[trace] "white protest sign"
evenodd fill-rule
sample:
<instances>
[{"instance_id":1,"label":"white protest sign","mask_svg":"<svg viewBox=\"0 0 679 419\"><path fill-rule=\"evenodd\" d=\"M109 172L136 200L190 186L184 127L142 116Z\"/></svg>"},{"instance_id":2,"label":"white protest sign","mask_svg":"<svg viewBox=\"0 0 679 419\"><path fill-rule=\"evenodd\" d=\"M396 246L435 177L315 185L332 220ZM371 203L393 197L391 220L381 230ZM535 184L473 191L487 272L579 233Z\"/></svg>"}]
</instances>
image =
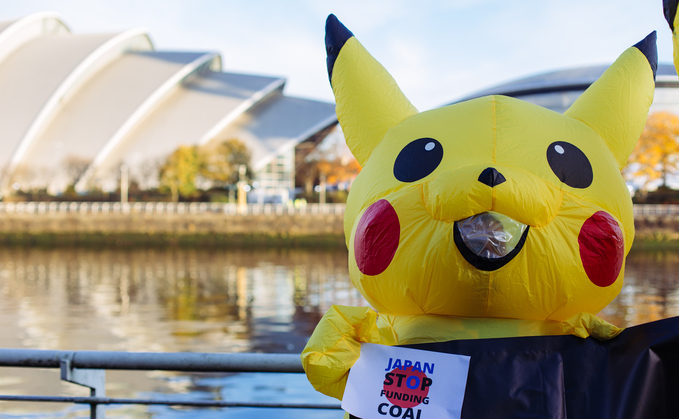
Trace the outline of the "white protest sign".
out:
<instances>
[{"instance_id":1,"label":"white protest sign","mask_svg":"<svg viewBox=\"0 0 679 419\"><path fill-rule=\"evenodd\" d=\"M363 419L402 418L407 419L459 419L463 401L469 366L470 357L461 355L448 354L366 343L361 343L361 355L350 371L341 407L351 414Z\"/></svg>"}]
</instances>

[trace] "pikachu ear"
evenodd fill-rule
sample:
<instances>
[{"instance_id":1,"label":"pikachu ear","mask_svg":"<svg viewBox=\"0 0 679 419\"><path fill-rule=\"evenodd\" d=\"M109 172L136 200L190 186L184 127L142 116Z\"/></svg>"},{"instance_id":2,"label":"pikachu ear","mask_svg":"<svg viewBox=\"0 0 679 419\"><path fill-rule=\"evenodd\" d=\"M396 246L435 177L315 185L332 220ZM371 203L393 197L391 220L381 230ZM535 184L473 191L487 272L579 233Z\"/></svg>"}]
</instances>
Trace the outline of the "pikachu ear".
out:
<instances>
[{"instance_id":1,"label":"pikachu ear","mask_svg":"<svg viewBox=\"0 0 679 419\"><path fill-rule=\"evenodd\" d=\"M645 125L649 108L653 100L657 63L656 32L654 31L643 40L627 50L605 71L603 75L582 94L564 114L583 122L596 131L606 143L614 155L621 169L625 165L630 154L634 148Z\"/></svg>"},{"instance_id":2,"label":"pikachu ear","mask_svg":"<svg viewBox=\"0 0 679 419\"><path fill-rule=\"evenodd\" d=\"M670 28L672 31L675 68L679 70L679 35L677 32L677 28L679 25L679 19L677 19L677 12L679 0L663 0L663 9L665 18L668 23Z\"/></svg>"},{"instance_id":3,"label":"pikachu ear","mask_svg":"<svg viewBox=\"0 0 679 419\"><path fill-rule=\"evenodd\" d=\"M359 164L364 165L374 148L383 138L388 130L410 116L418 112L403 94L393 78L365 49L354 36L332 13L326 20L326 43L328 72L336 101L336 112L348 145Z\"/></svg>"}]
</instances>

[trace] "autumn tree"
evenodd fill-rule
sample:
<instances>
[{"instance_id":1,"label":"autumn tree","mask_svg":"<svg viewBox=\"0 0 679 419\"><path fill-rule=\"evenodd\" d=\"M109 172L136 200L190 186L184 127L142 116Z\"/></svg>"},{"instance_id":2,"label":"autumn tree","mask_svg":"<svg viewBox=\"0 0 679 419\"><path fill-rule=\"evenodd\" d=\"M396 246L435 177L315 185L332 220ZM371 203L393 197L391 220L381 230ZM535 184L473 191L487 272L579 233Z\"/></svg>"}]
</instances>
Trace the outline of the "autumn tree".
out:
<instances>
[{"instance_id":1,"label":"autumn tree","mask_svg":"<svg viewBox=\"0 0 679 419\"><path fill-rule=\"evenodd\" d=\"M324 175L328 184L336 184L351 181L360 172L361 168L355 158L348 158L337 157L330 159L322 158L315 163L316 170L319 175Z\"/></svg>"},{"instance_id":2,"label":"autumn tree","mask_svg":"<svg viewBox=\"0 0 679 419\"><path fill-rule=\"evenodd\" d=\"M251 178L251 171L249 167L251 154L248 148L240 140L232 139L217 144L200 147L196 146L180 146L172 153L159 166L158 174L160 189L171 192L173 202L177 202L180 196L187 198L195 196L199 189L198 184L205 184L206 180L217 186L224 186L237 183L239 179L239 167L244 164L247 169L246 178Z\"/></svg>"},{"instance_id":3,"label":"autumn tree","mask_svg":"<svg viewBox=\"0 0 679 419\"><path fill-rule=\"evenodd\" d=\"M196 180L198 176L203 170L204 163L198 146L180 146L171 154L161 166L159 172L159 181L161 190L170 190L173 202L178 202L179 196L190 197L194 195L197 191Z\"/></svg>"},{"instance_id":4,"label":"autumn tree","mask_svg":"<svg viewBox=\"0 0 679 419\"><path fill-rule=\"evenodd\" d=\"M244 164L247 168L247 177L251 178L251 171L250 167L251 153L245 144L237 139L229 139L218 144L214 147L202 149L202 157L205 163L202 167L201 176L206 179L211 181L217 186L224 186L234 184L239 181L239 167Z\"/></svg>"},{"instance_id":5,"label":"autumn tree","mask_svg":"<svg viewBox=\"0 0 679 419\"><path fill-rule=\"evenodd\" d=\"M661 179L663 188L667 186L667 177L678 172L679 168L679 145L677 141L679 137L679 116L666 112L656 112L649 115L648 119L637 145L630 157L624 172L627 178L640 178L644 180L643 189L651 182L657 179Z\"/></svg>"},{"instance_id":6,"label":"autumn tree","mask_svg":"<svg viewBox=\"0 0 679 419\"><path fill-rule=\"evenodd\" d=\"M314 184L319 183L321 177L324 177L327 183L331 185L352 181L355 176L360 172L361 168L356 160L351 154L340 133L332 138L328 137L330 141L325 141L311 150L304 153L297 153L295 165L296 173L296 184L304 185L305 192L308 196L312 193Z\"/></svg>"}]
</instances>

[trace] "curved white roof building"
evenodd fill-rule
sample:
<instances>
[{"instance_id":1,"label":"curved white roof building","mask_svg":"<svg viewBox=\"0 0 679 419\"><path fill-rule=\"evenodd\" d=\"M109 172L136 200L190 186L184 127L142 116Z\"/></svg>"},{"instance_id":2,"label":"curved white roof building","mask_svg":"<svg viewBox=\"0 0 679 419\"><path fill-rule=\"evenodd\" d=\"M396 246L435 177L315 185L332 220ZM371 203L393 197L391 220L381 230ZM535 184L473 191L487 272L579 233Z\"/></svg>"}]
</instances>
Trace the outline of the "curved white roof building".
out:
<instances>
[{"instance_id":1,"label":"curved white roof building","mask_svg":"<svg viewBox=\"0 0 679 419\"><path fill-rule=\"evenodd\" d=\"M252 165L261 180L260 199L285 201L294 185L294 147L299 143L325 135L337 122L333 104L289 97L282 94L286 79L221 72L221 55L211 52L186 52L156 51L146 32L142 28L114 34L73 34L57 14L41 13L16 20L0 22L0 151L1 185L25 188L46 188L53 193L61 192L78 176L76 189L83 191L95 186L108 190L116 190L121 163L129 167L131 176L145 186L152 186L155 181L154 170L161 160L180 145L202 144L236 138L244 142L252 152Z\"/></svg>"},{"instance_id":2,"label":"curved white roof building","mask_svg":"<svg viewBox=\"0 0 679 419\"><path fill-rule=\"evenodd\" d=\"M523 78L507 83L488 88L456 101L460 102L488 95L503 95L521 99L561 113L565 112L586 89L604 73L609 65L599 65L565 69L539 74ZM656 76L654 100L651 106L651 112L661 110L669 111L679 114L679 79L673 64L659 63Z\"/></svg>"}]
</instances>

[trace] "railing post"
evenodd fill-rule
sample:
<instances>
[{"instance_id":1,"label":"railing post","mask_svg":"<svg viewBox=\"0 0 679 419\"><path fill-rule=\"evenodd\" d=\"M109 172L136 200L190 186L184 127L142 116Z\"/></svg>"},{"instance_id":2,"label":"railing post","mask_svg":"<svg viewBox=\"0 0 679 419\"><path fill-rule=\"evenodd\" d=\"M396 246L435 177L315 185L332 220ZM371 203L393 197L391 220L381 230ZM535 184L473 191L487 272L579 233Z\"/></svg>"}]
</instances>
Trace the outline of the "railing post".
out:
<instances>
[{"instance_id":1,"label":"railing post","mask_svg":"<svg viewBox=\"0 0 679 419\"><path fill-rule=\"evenodd\" d=\"M105 370L99 369L72 368L72 360L75 353L71 352L60 360L60 364L61 380L90 388L90 397L94 397L105 398ZM90 419L105 419L104 406L97 404L90 404Z\"/></svg>"}]
</instances>

